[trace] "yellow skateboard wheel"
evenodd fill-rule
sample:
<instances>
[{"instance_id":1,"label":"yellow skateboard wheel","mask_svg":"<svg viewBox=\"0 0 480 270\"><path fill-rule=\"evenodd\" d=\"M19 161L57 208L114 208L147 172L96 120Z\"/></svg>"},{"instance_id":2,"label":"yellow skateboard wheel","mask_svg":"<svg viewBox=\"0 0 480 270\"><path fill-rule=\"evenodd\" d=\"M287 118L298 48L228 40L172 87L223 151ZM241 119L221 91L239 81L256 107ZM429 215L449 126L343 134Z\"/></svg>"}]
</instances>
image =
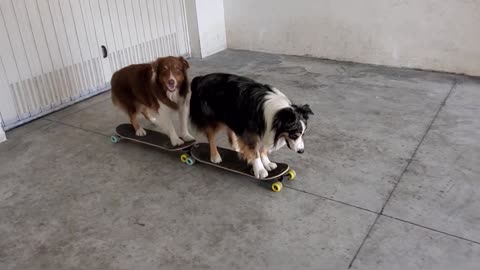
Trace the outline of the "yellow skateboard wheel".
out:
<instances>
[{"instance_id":1,"label":"yellow skateboard wheel","mask_svg":"<svg viewBox=\"0 0 480 270\"><path fill-rule=\"evenodd\" d=\"M287 173L289 180L294 180L296 176L296 172L292 169L290 169Z\"/></svg>"},{"instance_id":2,"label":"yellow skateboard wheel","mask_svg":"<svg viewBox=\"0 0 480 270\"><path fill-rule=\"evenodd\" d=\"M279 192L281 191L283 187L282 183L277 181L277 182L272 183L272 186L271 187L274 192Z\"/></svg>"},{"instance_id":3,"label":"yellow skateboard wheel","mask_svg":"<svg viewBox=\"0 0 480 270\"><path fill-rule=\"evenodd\" d=\"M182 154L180 157L181 161L184 163L186 163L189 157L187 154Z\"/></svg>"}]
</instances>

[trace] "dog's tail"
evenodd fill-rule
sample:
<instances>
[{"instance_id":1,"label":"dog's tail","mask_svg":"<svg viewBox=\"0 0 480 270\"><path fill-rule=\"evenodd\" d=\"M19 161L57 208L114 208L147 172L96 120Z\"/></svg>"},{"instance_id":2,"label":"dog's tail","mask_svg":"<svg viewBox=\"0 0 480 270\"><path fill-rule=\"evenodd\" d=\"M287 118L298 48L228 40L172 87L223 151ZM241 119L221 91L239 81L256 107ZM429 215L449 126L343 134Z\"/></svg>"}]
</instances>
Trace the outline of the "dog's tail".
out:
<instances>
[{"instance_id":1,"label":"dog's tail","mask_svg":"<svg viewBox=\"0 0 480 270\"><path fill-rule=\"evenodd\" d=\"M200 101L200 97L201 93L200 86L203 76L197 76L193 78L190 84L191 96L190 103L191 107L192 105L195 106L197 102L198 104Z\"/></svg>"},{"instance_id":2,"label":"dog's tail","mask_svg":"<svg viewBox=\"0 0 480 270\"><path fill-rule=\"evenodd\" d=\"M191 88L192 94L196 93L198 88L198 85L200 81L202 78L202 76L198 76L194 78L193 79L191 83Z\"/></svg>"}]
</instances>

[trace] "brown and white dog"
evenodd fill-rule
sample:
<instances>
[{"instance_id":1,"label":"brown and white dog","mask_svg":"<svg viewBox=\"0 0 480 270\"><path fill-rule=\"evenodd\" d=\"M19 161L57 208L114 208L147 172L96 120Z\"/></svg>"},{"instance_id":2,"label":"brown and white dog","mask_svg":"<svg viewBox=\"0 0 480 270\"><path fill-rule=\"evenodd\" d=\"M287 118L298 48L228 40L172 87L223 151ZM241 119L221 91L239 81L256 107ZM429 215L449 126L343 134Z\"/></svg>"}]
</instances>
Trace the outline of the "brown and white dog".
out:
<instances>
[{"instance_id":1,"label":"brown and white dog","mask_svg":"<svg viewBox=\"0 0 480 270\"><path fill-rule=\"evenodd\" d=\"M146 135L146 131L139 125L137 118L140 113L152 123L160 127L164 133L168 135L173 146L179 145L186 141L195 140L189 132L187 127L189 111L189 106L191 94L188 83L187 72L189 65L187 61L182 57L170 57L159 58L152 63L136 64L125 67L115 72L112 77L111 82L113 103L127 113L138 137ZM174 111L178 111L181 124L179 137L172 122Z\"/></svg>"}]
</instances>

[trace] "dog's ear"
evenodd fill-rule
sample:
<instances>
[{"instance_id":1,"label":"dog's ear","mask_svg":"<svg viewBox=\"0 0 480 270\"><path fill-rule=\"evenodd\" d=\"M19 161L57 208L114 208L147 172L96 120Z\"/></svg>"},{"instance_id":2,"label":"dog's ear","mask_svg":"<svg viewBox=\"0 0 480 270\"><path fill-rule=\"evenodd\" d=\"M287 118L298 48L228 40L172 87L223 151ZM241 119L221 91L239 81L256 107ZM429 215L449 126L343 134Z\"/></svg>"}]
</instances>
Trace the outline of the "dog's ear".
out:
<instances>
[{"instance_id":1,"label":"dog's ear","mask_svg":"<svg viewBox=\"0 0 480 270\"><path fill-rule=\"evenodd\" d=\"M289 108L285 108L280 110L275 114L272 126L272 128L278 131L287 130L291 129L295 124L295 121L297 117L295 112L291 109Z\"/></svg>"},{"instance_id":2,"label":"dog's ear","mask_svg":"<svg viewBox=\"0 0 480 270\"><path fill-rule=\"evenodd\" d=\"M156 60L151 63L152 72L151 81L156 84L159 77L160 70L162 66L163 58L157 58Z\"/></svg>"},{"instance_id":3,"label":"dog's ear","mask_svg":"<svg viewBox=\"0 0 480 270\"><path fill-rule=\"evenodd\" d=\"M152 62L152 65L151 63L153 73L158 73L158 69L160 68L162 60L162 58L157 58L156 60Z\"/></svg>"},{"instance_id":4,"label":"dog's ear","mask_svg":"<svg viewBox=\"0 0 480 270\"><path fill-rule=\"evenodd\" d=\"M180 55L179 59L182 63L185 70L189 68L190 66L187 60L181 56Z\"/></svg>"},{"instance_id":5,"label":"dog's ear","mask_svg":"<svg viewBox=\"0 0 480 270\"><path fill-rule=\"evenodd\" d=\"M184 96L186 96L188 92L190 89L189 85L188 74L187 70L190 66L187 60L180 56L178 58L182 64L183 68L183 71L184 79L181 86L180 87L180 94Z\"/></svg>"},{"instance_id":6,"label":"dog's ear","mask_svg":"<svg viewBox=\"0 0 480 270\"><path fill-rule=\"evenodd\" d=\"M313 111L311 110L309 105L307 104L306 104L302 106L298 106L294 105L296 111L301 114L304 119L307 120L309 119L309 115L314 115Z\"/></svg>"}]
</instances>

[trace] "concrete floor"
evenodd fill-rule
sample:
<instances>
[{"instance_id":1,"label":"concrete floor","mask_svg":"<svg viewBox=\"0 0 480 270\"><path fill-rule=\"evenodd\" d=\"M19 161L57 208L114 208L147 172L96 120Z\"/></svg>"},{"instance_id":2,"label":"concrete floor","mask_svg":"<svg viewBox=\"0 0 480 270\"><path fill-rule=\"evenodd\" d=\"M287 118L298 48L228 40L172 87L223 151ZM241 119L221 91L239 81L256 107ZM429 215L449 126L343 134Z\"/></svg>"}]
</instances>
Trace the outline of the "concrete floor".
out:
<instances>
[{"instance_id":1,"label":"concrete floor","mask_svg":"<svg viewBox=\"0 0 480 270\"><path fill-rule=\"evenodd\" d=\"M480 80L453 75L320 60L309 58L227 50L205 60L191 60L191 75L220 71L246 75L277 87L298 103L309 103L314 112L306 138L306 154L298 155L284 149L274 154L271 159L289 163L298 173L296 181L288 183L281 193L273 193L257 181L199 164L190 168L178 161L178 155L131 143L111 144L108 140L116 125L126 121L126 117L113 109L108 92L8 132L8 141L0 145L0 269L297 269L480 269Z\"/></svg>"}]
</instances>

